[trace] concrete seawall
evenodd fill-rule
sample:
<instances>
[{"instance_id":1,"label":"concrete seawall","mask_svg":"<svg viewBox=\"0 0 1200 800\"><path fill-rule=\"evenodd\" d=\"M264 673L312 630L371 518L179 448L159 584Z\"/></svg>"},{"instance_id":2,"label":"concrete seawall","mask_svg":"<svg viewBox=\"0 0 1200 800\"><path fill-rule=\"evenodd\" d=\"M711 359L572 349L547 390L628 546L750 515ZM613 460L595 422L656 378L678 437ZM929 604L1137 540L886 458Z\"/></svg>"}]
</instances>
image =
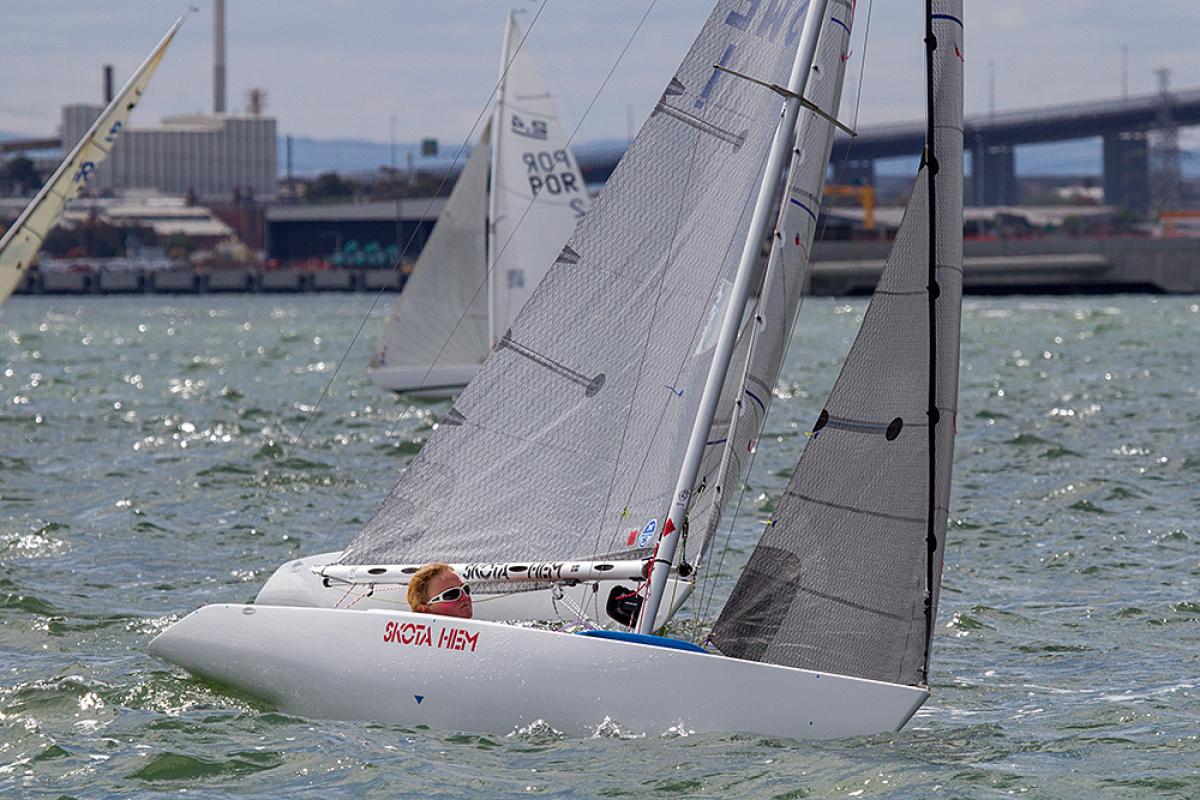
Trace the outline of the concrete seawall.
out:
<instances>
[{"instance_id":1,"label":"concrete seawall","mask_svg":"<svg viewBox=\"0 0 1200 800\"><path fill-rule=\"evenodd\" d=\"M16 294L118 295L122 294L283 293L372 291L399 291L404 281L403 274L390 270L359 271L355 270L307 271L288 269L266 270L234 268L204 272L189 270L118 270L29 272L16 289Z\"/></svg>"},{"instance_id":2,"label":"concrete seawall","mask_svg":"<svg viewBox=\"0 0 1200 800\"><path fill-rule=\"evenodd\" d=\"M1050 239L965 242L964 291L974 294L1069 294L1135 292L1162 293L1200 293L1200 239ZM405 277L393 269L306 271L290 269L258 270L240 268L202 272L187 270L151 271L31 272L17 289L18 294L127 294L272 293L400 291ZM814 248L810 291L817 296L867 295L872 292L890 247L890 242L819 242Z\"/></svg>"},{"instance_id":3,"label":"concrete seawall","mask_svg":"<svg viewBox=\"0 0 1200 800\"><path fill-rule=\"evenodd\" d=\"M1043 239L995 241L968 241L964 243L964 291L974 294L1064 294L1142 292L1173 294L1178 293L1200 293L1200 239ZM822 242L814 246L810 292L819 296L864 295L872 293L890 246L890 242Z\"/></svg>"}]
</instances>

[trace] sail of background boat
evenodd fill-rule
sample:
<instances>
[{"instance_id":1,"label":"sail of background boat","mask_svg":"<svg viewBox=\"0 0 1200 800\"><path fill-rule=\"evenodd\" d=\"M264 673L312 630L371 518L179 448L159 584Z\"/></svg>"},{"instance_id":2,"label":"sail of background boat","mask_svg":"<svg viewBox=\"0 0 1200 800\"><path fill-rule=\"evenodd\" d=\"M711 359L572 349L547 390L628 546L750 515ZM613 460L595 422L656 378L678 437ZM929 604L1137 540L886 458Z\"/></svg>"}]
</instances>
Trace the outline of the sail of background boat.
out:
<instances>
[{"instance_id":1,"label":"sail of background boat","mask_svg":"<svg viewBox=\"0 0 1200 800\"><path fill-rule=\"evenodd\" d=\"M451 391L467 384L496 343L500 340L591 203L579 169L570 149L553 99L531 57L526 35L510 12L506 29L496 106L471 154L378 340L368 373L380 387L395 390Z\"/></svg>"},{"instance_id":2,"label":"sail of background boat","mask_svg":"<svg viewBox=\"0 0 1200 800\"><path fill-rule=\"evenodd\" d=\"M166 50L186 18L186 14L179 17L122 89L112 100L18 218L0 240L0 303L4 302L16 288L33 262L46 236L57 221L67 203L82 192L91 176L108 155L146 89Z\"/></svg>"}]
</instances>

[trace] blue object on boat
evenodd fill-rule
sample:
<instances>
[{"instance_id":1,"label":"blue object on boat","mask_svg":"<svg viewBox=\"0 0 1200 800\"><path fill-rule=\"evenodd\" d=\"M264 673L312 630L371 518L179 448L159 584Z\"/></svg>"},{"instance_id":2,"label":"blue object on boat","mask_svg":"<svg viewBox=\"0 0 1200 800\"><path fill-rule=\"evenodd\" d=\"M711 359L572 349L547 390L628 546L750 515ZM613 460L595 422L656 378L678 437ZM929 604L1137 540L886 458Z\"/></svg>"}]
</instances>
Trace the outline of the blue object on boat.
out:
<instances>
[{"instance_id":1,"label":"blue object on boat","mask_svg":"<svg viewBox=\"0 0 1200 800\"><path fill-rule=\"evenodd\" d=\"M705 649L693 643L687 641L654 635L629 632L602 630L584 630L576 632L577 635L620 641L701 653L708 653Z\"/></svg>"}]
</instances>

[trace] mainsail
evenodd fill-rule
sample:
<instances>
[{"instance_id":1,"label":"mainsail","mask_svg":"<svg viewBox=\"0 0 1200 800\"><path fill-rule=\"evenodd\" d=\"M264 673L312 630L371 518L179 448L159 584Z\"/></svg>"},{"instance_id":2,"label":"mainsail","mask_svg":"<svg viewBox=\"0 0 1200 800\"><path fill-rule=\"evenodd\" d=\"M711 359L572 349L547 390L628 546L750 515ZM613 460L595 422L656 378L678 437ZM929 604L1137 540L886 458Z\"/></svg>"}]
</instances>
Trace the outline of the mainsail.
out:
<instances>
[{"instance_id":1,"label":"mainsail","mask_svg":"<svg viewBox=\"0 0 1200 800\"><path fill-rule=\"evenodd\" d=\"M714 628L712 640L728 656L904 684L925 683L928 627L936 609L948 508L956 414L962 274L962 0L932 0L932 142L926 150L937 170L924 163L898 235L859 333L776 512ZM926 543L931 532L936 546L931 552Z\"/></svg>"},{"instance_id":2,"label":"mainsail","mask_svg":"<svg viewBox=\"0 0 1200 800\"><path fill-rule=\"evenodd\" d=\"M415 384L421 383L421 374L434 365L461 365L482 363L489 350L488 315L487 311L485 238L490 129L490 120L472 151L404 288L393 309L392 315L376 345L371 367L406 367L414 370Z\"/></svg>"},{"instance_id":3,"label":"mainsail","mask_svg":"<svg viewBox=\"0 0 1200 800\"><path fill-rule=\"evenodd\" d=\"M487 362L408 468L379 511L341 557L344 564L391 563L427 560L498 560L517 556L556 559L645 552L669 503L708 368L723 306L749 223L750 205L779 116L780 97L762 87L713 68L717 63L768 83L786 83L808 2L785 0L764 7L724 0L716 8L601 195Z\"/></svg>"},{"instance_id":4,"label":"mainsail","mask_svg":"<svg viewBox=\"0 0 1200 800\"><path fill-rule=\"evenodd\" d=\"M10 296L33 261L45 237L57 220L67 202L80 194L91 176L111 151L119 134L127 124L132 111L140 99L171 41L187 16L183 14L175 21L166 34L121 90L108 105L76 146L0 240L0 304Z\"/></svg>"},{"instance_id":5,"label":"mainsail","mask_svg":"<svg viewBox=\"0 0 1200 800\"><path fill-rule=\"evenodd\" d=\"M522 46L525 36L510 11L508 21L495 118L489 214L490 226L489 261L491 343L500 340L545 274L568 237L590 206L586 187L559 120L555 104L531 58L528 44Z\"/></svg>"},{"instance_id":6,"label":"mainsail","mask_svg":"<svg viewBox=\"0 0 1200 800\"><path fill-rule=\"evenodd\" d=\"M834 125L811 110L801 108L797 139L765 275L749 321L741 334L712 428L700 472L703 489L696 495L689 514L690 534L698 545L685 557L694 563L702 559L718 527L730 492L745 472L758 439L803 296L823 188L833 140ZM805 91L806 98L829 115L836 114L842 93L854 9L850 0L833 0L828 5L811 76Z\"/></svg>"}]
</instances>

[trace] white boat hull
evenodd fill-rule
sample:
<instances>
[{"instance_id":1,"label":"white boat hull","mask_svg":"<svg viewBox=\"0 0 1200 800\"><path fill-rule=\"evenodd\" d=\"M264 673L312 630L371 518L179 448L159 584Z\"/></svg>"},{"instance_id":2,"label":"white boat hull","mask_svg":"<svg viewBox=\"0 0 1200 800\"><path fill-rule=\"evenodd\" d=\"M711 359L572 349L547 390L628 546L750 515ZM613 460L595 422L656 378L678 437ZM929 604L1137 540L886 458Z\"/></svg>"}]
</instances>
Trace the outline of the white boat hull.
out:
<instances>
[{"instance_id":1,"label":"white boat hull","mask_svg":"<svg viewBox=\"0 0 1200 800\"><path fill-rule=\"evenodd\" d=\"M340 553L331 552L297 559L280 566L265 583L254 601L258 605L266 605L365 610L370 609L409 611L406 595L407 586L402 584L371 586L361 584L350 586L343 583L327 582L312 572L312 567L335 563ZM576 607L597 625L616 625L605 613L605 606L610 590L617 585L632 586L628 581L600 581L571 587L561 587L564 597L560 600L550 588L498 594L479 594L473 597L473 611L476 619L495 621L522 621L577 622ZM656 629L665 624L685 603L691 595L694 584L688 580L671 579L656 619Z\"/></svg>"},{"instance_id":2,"label":"white boat hull","mask_svg":"<svg viewBox=\"0 0 1200 800\"><path fill-rule=\"evenodd\" d=\"M741 731L801 739L831 739L893 731L901 728L929 696L925 689L738 660L720 656L493 623L408 613L225 604L206 606L184 618L151 641L150 653L194 673L264 699L286 713L322 718L377 721L408 726L426 725L436 729L507 734L540 721L568 736L589 736L609 720L626 733L660 735L674 729L695 732Z\"/></svg>"},{"instance_id":3,"label":"white boat hull","mask_svg":"<svg viewBox=\"0 0 1200 800\"><path fill-rule=\"evenodd\" d=\"M386 390L401 392L414 392L422 395L445 396L456 394L473 378L480 368L482 364L468 364L425 367L372 367L368 369L368 376L378 386Z\"/></svg>"}]
</instances>

